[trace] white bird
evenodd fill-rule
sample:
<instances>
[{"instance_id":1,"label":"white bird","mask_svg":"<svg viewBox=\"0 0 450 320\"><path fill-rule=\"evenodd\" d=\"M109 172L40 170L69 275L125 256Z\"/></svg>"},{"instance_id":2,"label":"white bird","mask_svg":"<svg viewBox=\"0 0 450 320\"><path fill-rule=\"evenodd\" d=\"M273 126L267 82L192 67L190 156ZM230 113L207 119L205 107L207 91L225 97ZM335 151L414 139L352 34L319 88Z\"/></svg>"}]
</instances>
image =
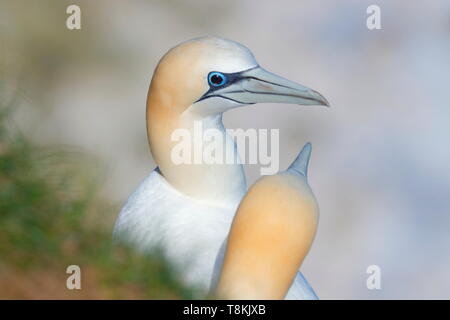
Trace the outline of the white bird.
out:
<instances>
[{"instance_id":1,"label":"white bird","mask_svg":"<svg viewBox=\"0 0 450 320\"><path fill-rule=\"evenodd\" d=\"M241 106L263 102L286 103L304 105L328 105L326 99L317 92L271 73L260 67L249 49L236 42L214 37L203 37L184 42L168 51L160 61L154 72L147 98L147 131L151 152L158 166L139 186L129 198L120 213L115 225L114 236L116 240L125 241L146 252L159 247L171 262L182 271L183 282L201 289L206 293L217 280L222 262L226 239L237 208L247 189L242 165L237 160L232 164L175 164L172 158L172 150L177 144L172 135L180 128L196 139L203 139L194 134L196 123L201 123L204 129L213 128L223 136L226 150L234 150L234 158L238 158L235 142L226 132L222 122L222 112ZM313 299L317 297L299 271L287 297Z\"/></svg>"},{"instance_id":2,"label":"white bird","mask_svg":"<svg viewBox=\"0 0 450 320\"><path fill-rule=\"evenodd\" d=\"M318 205L313 193L307 182L307 171L311 150L311 144L307 143L296 159L287 170L275 175L262 177L251 187L241 202L234 218L227 242L226 250L217 291L219 296L229 299L282 299L286 297L299 299L312 297L312 291L304 295L306 291L293 288L288 292L306 255L311 247L317 228L319 214Z\"/></svg>"}]
</instances>

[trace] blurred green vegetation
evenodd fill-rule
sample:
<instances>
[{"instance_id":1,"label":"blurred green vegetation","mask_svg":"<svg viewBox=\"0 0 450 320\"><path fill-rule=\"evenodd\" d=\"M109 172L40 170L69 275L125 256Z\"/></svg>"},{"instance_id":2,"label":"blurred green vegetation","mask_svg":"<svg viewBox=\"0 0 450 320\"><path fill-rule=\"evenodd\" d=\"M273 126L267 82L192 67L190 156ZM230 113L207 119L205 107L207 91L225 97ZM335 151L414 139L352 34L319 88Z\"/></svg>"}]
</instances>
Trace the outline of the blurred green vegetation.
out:
<instances>
[{"instance_id":1,"label":"blurred green vegetation","mask_svg":"<svg viewBox=\"0 0 450 320\"><path fill-rule=\"evenodd\" d=\"M125 299L129 298L144 299L187 299L195 296L193 291L182 286L178 283L175 271L168 265L160 253L143 256L124 246L113 246L111 242L112 222L105 223L103 217L113 215L118 212L118 208L101 199L96 192L99 186L97 174L100 164L79 152L37 146L8 123L15 103L7 103L0 98L3 104L0 108L0 299L22 298L29 299L84 299ZM67 290L66 285L66 267L73 264L80 266L82 275L82 290Z\"/></svg>"},{"instance_id":2,"label":"blurred green vegetation","mask_svg":"<svg viewBox=\"0 0 450 320\"><path fill-rule=\"evenodd\" d=\"M122 68L122 73L133 65L135 51L127 49L110 30L112 16L103 13L106 6L121 9L128 6L105 1L95 2L84 0L76 1L83 9L83 33L65 29L66 7L74 2L47 0L37 1L1 0L0 5L0 299L21 298L94 299L113 298L162 299L193 298L197 296L194 290L180 286L176 273L159 253L143 256L126 247L113 247L111 241L112 223L120 208L102 197L104 165L92 157L73 148L48 146L46 140L36 133L46 117L59 107L55 99L59 85L76 73L90 75L91 70ZM231 7L223 3L209 4L197 0L187 6L182 0L156 1L140 2L149 12L157 5L172 11L174 15L196 26L203 26L207 20L205 12L221 12L220 19ZM80 265L82 274L82 290L67 290L66 285L66 267L73 264Z\"/></svg>"}]
</instances>

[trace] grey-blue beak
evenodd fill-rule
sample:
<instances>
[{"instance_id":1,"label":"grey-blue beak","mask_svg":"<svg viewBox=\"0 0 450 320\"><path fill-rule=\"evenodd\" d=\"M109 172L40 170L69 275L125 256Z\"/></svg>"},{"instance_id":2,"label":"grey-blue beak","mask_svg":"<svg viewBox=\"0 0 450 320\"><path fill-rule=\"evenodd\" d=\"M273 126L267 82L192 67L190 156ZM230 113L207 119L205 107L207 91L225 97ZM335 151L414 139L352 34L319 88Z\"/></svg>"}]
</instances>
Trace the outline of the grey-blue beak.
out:
<instances>
[{"instance_id":1,"label":"grey-blue beak","mask_svg":"<svg viewBox=\"0 0 450 320\"><path fill-rule=\"evenodd\" d=\"M214 91L214 95L222 96L245 104L264 103L282 103L304 105L319 105L330 106L326 98L316 91L304 86L291 81L267 71L260 67L256 67L239 73L239 78L230 85Z\"/></svg>"}]
</instances>

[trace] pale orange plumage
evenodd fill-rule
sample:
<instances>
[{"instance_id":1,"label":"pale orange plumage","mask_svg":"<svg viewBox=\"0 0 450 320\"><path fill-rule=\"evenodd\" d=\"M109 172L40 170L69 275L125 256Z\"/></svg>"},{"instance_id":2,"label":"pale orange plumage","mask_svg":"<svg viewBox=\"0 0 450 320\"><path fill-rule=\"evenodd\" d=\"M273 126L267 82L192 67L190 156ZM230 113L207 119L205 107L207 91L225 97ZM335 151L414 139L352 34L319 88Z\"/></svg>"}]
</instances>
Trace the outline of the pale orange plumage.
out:
<instances>
[{"instance_id":1,"label":"pale orange plumage","mask_svg":"<svg viewBox=\"0 0 450 320\"><path fill-rule=\"evenodd\" d=\"M234 299L283 299L292 283L299 268L310 248L316 232L318 220L318 207L314 196L307 183L306 176L291 167L289 170L272 176L266 176L257 181L250 189L242 201L233 222L229 236L226 253L217 291L220 297Z\"/></svg>"}]
</instances>

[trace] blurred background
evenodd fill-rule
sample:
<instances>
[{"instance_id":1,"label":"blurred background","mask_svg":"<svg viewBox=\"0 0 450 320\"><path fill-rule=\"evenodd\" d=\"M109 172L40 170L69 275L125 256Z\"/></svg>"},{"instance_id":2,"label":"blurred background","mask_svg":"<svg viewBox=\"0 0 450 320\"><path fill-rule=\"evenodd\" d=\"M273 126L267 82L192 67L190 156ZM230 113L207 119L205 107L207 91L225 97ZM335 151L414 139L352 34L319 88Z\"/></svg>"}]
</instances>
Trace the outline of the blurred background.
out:
<instances>
[{"instance_id":1,"label":"blurred background","mask_svg":"<svg viewBox=\"0 0 450 320\"><path fill-rule=\"evenodd\" d=\"M214 35L238 41L252 50L260 64L269 70L321 92L330 102L332 108L285 106L266 104L233 110L225 114L224 121L227 128L280 128L281 169L290 163L305 142L313 142L313 152L310 170L310 183L319 201L321 213L318 235L302 269L320 299L450 299L450 293L450 18L450 2L443 0L424 2L397 1L333 0L262 2L256 0L238 1L112 1L45 1L3 0L0 4L0 99L2 103L0 154L1 161L0 192L0 289L18 286L17 293L0 297L8 297L71 297L67 290L45 295L52 274L42 275L42 271L53 263L40 261L52 251L41 246L41 242L64 238L64 246L51 242L48 247L65 257L59 263L81 259L87 246L97 248L81 260L93 265L90 278L105 290L93 286L85 298L120 297L183 298L192 296L183 289L176 294L170 293L175 285L155 297L155 287L159 280L135 277L142 270L124 267L128 272L123 283L117 283L119 275L109 273L109 282L98 276L99 270L112 264L106 250L97 249L98 242L107 243L117 214L127 197L155 166L148 148L145 125L145 103L149 82L158 60L168 49L185 40L202 35ZM81 6L82 30L68 30L66 9L71 3ZM381 7L381 30L368 30L366 9L371 3ZM366 268L373 264L381 267L381 290L368 290ZM81 217L77 222L69 221L63 226L54 224L56 212L66 216L72 212ZM259 177L259 166L246 166L249 185ZM90 225L85 238L74 231L73 224ZM138 287L144 281L153 281L149 296ZM17 222L24 229L31 215L42 224L30 221L30 229L17 230ZM65 274L56 263L55 270L64 285ZM19 233L37 235L25 244ZM47 223L52 225L52 231L46 230ZM117 264L123 267L123 258Z\"/></svg>"}]
</instances>

